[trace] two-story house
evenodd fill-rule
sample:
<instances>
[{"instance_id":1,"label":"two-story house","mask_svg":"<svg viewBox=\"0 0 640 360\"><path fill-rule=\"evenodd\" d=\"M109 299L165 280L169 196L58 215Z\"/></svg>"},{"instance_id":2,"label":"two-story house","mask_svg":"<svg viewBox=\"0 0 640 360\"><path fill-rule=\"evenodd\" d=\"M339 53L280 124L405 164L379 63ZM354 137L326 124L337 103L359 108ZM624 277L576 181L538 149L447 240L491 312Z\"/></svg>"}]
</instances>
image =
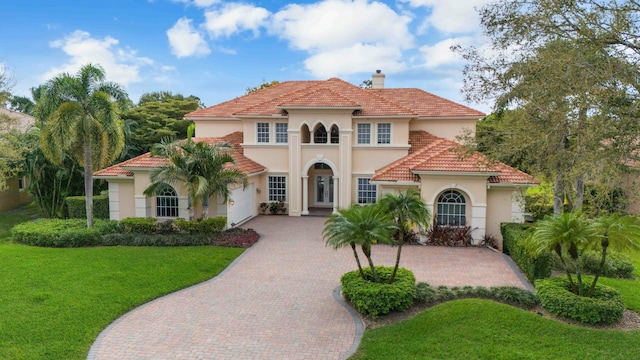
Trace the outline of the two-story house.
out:
<instances>
[{"instance_id":1,"label":"two-story house","mask_svg":"<svg viewBox=\"0 0 640 360\"><path fill-rule=\"evenodd\" d=\"M321 208L335 209L353 204L372 204L384 193L397 193L412 187L418 189L439 223L450 225L468 224L474 228L473 237L478 240L488 233L499 237L499 223L507 221L522 221L523 215L522 190L536 182L532 177L504 164L492 162L480 154L462 155L454 138L466 128L474 132L476 122L485 114L416 88L384 88L384 74L377 72L373 77L372 89L364 89L336 78L322 81L288 81L185 115L196 123L196 141L227 141L233 145L236 165L248 175L248 187L235 189L226 204L211 198L210 215L227 215L231 226L259 214L259 203L284 201L289 216L306 216ZM111 219L118 219L133 216L167 218L188 216L188 202L184 190L169 188L161 196L149 197L142 194L150 180L150 171L163 161L146 154L97 172L94 177L109 180Z\"/></svg>"}]
</instances>

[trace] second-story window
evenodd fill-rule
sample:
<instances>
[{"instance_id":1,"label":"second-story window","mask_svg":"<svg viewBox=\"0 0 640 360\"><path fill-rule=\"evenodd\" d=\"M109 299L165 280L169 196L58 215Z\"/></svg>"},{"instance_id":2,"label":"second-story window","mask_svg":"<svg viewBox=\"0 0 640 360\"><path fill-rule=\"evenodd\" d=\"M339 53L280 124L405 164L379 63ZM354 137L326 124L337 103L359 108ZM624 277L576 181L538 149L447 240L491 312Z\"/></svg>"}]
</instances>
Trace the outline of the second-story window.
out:
<instances>
[{"instance_id":1,"label":"second-story window","mask_svg":"<svg viewBox=\"0 0 640 360\"><path fill-rule=\"evenodd\" d=\"M327 143L327 138L328 138L326 129L323 125L319 125L314 132L314 143L319 144L323 144Z\"/></svg>"},{"instance_id":2,"label":"second-story window","mask_svg":"<svg viewBox=\"0 0 640 360\"><path fill-rule=\"evenodd\" d=\"M389 123L378 123L377 126L377 143L380 144L391 144L391 124Z\"/></svg>"},{"instance_id":3,"label":"second-story window","mask_svg":"<svg viewBox=\"0 0 640 360\"><path fill-rule=\"evenodd\" d=\"M358 124L357 125L357 144L370 144L371 134L371 124L367 123L360 123Z\"/></svg>"},{"instance_id":4,"label":"second-story window","mask_svg":"<svg viewBox=\"0 0 640 360\"><path fill-rule=\"evenodd\" d=\"M288 125L287 123L276 123L275 126L275 137L276 143L287 143L288 141L288 137L287 133Z\"/></svg>"},{"instance_id":5,"label":"second-story window","mask_svg":"<svg viewBox=\"0 0 640 360\"><path fill-rule=\"evenodd\" d=\"M336 125L332 125L330 131L330 140L332 144L338 144L339 142L339 131L337 126Z\"/></svg>"},{"instance_id":6,"label":"second-story window","mask_svg":"<svg viewBox=\"0 0 640 360\"><path fill-rule=\"evenodd\" d=\"M269 123L257 123L257 142L260 143L269 143Z\"/></svg>"}]
</instances>

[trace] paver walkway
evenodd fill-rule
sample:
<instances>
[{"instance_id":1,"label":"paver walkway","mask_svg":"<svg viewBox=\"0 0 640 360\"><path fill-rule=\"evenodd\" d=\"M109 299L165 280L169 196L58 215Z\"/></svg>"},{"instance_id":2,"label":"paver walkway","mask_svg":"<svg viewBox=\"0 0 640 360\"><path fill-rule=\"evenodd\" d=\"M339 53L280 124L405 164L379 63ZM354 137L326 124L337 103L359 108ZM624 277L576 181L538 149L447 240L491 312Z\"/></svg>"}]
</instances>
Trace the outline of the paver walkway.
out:
<instances>
[{"instance_id":1,"label":"paver walkway","mask_svg":"<svg viewBox=\"0 0 640 360\"><path fill-rule=\"evenodd\" d=\"M244 226L257 230L264 237L253 248L246 252L229 268L216 278L158 299L133 310L119 319L102 332L87 355L89 360L173 359L345 359L357 348L362 329L360 320L334 298L333 292L339 285L339 277L345 272L356 268L351 249L334 250L325 246L321 236L325 218L315 217L300 218L264 216L252 220ZM403 249L401 265L414 271L418 281L426 281L432 285L463 286L529 286L504 255L487 249L408 246ZM394 265L396 248L380 245L374 247L372 253L375 265Z\"/></svg>"}]
</instances>

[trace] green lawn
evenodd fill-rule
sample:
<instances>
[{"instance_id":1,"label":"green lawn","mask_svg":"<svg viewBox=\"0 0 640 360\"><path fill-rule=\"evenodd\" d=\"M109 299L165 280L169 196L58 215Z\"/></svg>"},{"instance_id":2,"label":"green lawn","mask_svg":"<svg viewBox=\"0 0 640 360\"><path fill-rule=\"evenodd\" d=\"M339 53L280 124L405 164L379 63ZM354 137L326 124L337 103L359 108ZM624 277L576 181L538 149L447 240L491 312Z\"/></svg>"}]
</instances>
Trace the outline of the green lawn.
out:
<instances>
[{"instance_id":1,"label":"green lawn","mask_svg":"<svg viewBox=\"0 0 640 360\"><path fill-rule=\"evenodd\" d=\"M0 212L0 244L10 242L11 240L11 235L10 231L13 226L19 223L27 221L32 219L38 216L38 209L35 203L30 205L19 208L19 209L6 212Z\"/></svg>"},{"instance_id":2,"label":"green lawn","mask_svg":"<svg viewBox=\"0 0 640 360\"><path fill-rule=\"evenodd\" d=\"M640 331L624 331L596 330L563 324L517 308L487 300L466 299L447 302L426 310L412 319L388 326L366 331L358 351L351 359L355 360L372 359L556 359L626 359L637 358L640 347ZM640 312L640 280L629 280L602 278L599 282L616 288L621 294L628 308ZM630 255L636 266L636 276L640 278L640 251Z\"/></svg>"},{"instance_id":3,"label":"green lawn","mask_svg":"<svg viewBox=\"0 0 640 360\"><path fill-rule=\"evenodd\" d=\"M595 330L563 324L517 308L487 300L473 299L467 299L447 302L426 310L412 319L396 324L366 331L359 350L351 359L566 359L628 359L637 358L640 347L640 331L615 331Z\"/></svg>"},{"instance_id":4,"label":"green lawn","mask_svg":"<svg viewBox=\"0 0 640 360\"><path fill-rule=\"evenodd\" d=\"M39 248L12 244L0 244L0 359L85 359L91 345L99 333L118 317L133 308L152 299L210 278L218 274L244 250L233 248L207 247L154 248L150 247L107 247L64 249ZM8 225L28 220L31 215L19 213L0 215L0 243Z\"/></svg>"}]
</instances>

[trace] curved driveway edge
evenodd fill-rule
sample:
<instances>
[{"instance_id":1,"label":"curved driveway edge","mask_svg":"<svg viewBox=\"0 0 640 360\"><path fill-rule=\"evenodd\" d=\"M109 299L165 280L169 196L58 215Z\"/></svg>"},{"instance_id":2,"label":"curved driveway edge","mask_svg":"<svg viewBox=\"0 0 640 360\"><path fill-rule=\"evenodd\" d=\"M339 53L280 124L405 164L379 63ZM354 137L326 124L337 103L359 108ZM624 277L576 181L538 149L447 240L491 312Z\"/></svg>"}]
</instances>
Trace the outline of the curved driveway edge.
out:
<instances>
[{"instance_id":1,"label":"curved driveway edge","mask_svg":"<svg viewBox=\"0 0 640 360\"><path fill-rule=\"evenodd\" d=\"M313 217L259 216L243 226L254 228L263 238L215 278L154 300L122 316L103 331L92 346L88 356L89 360L168 359L256 359L275 358L298 359L345 359L357 350L364 328L359 315L342 300L337 289L341 274L356 268L350 249L336 250L326 247L321 235L325 218ZM435 286L509 286L526 287L502 254L479 248L451 248L407 246L403 250L401 265L414 271L418 281L425 281ZM377 244L372 251L375 265L394 265L396 248Z\"/></svg>"}]
</instances>

